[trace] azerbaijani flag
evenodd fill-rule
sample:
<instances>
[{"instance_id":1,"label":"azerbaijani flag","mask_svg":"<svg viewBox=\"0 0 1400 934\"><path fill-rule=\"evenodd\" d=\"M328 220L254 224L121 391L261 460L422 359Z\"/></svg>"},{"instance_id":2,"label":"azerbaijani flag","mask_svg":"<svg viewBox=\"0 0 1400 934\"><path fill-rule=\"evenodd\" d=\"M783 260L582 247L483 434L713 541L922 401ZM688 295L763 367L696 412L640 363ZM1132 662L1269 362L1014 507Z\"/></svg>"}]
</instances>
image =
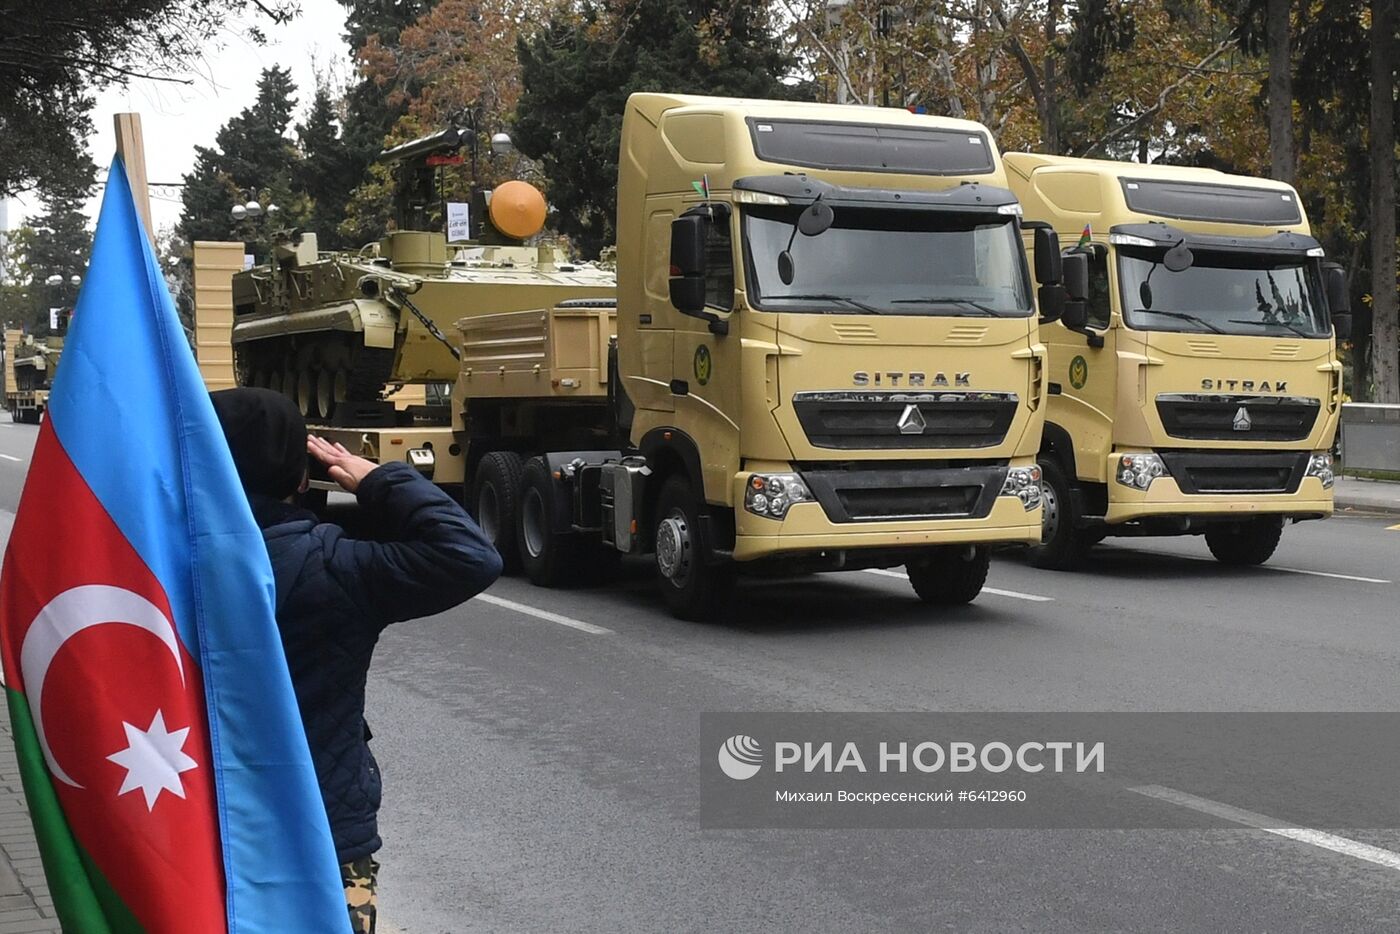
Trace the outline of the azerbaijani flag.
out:
<instances>
[{"instance_id":1,"label":"azerbaijani flag","mask_svg":"<svg viewBox=\"0 0 1400 934\"><path fill-rule=\"evenodd\" d=\"M1081 249L1086 247L1091 243L1092 237L1091 225L1086 222L1075 248Z\"/></svg>"},{"instance_id":2,"label":"azerbaijani flag","mask_svg":"<svg viewBox=\"0 0 1400 934\"><path fill-rule=\"evenodd\" d=\"M349 920L331 838L274 618L274 583L267 553L239 483L228 449L134 204L120 159L111 166L86 279L22 494L0 578L0 658L22 779L55 907L65 931L99 934L110 932L348 932Z\"/></svg>"}]
</instances>

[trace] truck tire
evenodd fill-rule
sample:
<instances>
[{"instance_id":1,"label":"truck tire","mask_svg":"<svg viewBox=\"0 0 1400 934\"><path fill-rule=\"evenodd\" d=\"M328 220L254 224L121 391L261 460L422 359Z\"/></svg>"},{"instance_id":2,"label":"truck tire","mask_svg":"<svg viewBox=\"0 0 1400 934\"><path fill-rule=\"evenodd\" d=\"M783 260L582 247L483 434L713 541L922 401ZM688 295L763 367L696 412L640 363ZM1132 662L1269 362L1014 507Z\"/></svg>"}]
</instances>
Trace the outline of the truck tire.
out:
<instances>
[{"instance_id":1,"label":"truck tire","mask_svg":"<svg viewBox=\"0 0 1400 934\"><path fill-rule=\"evenodd\" d=\"M1261 516L1237 523L1209 528L1205 533L1206 542L1213 556L1223 564L1235 566L1251 566L1263 564L1272 556L1280 540L1283 527L1283 518L1279 516Z\"/></svg>"},{"instance_id":2,"label":"truck tire","mask_svg":"<svg viewBox=\"0 0 1400 934\"><path fill-rule=\"evenodd\" d=\"M520 455L509 451L493 451L486 454L477 466L469 502L465 504L501 557L505 573L511 574L518 573L521 567L521 557L518 542L518 513L523 484L524 460Z\"/></svg>"},{"instance_id":3,"label":"truck tire","mask_svg":"<svg viewBox=\"0 0 1400 934\"><path fill-rule=\"evenodd\" d=\"M544 587L560 587L578 580L583 568L586 542L576 533L561 531L570 527L568 492L553 476L544 457L535 457L525 462L522 472L517 512L516 532L521 565L532 584Z\"/></svg>"},{"instance_id":4,"label":"truck tire","mask_svg":"<svg viewBox=\"0 0 1400 934\"><path fill-rule=\"evenodd\" d=\"M1042 543L1031 547L1028 552L1030 563L1039 568L1062 570L1075 570L1082 562L1094 540L1078 527L1079 516L1075 505L1076 501L1066 475L1056 460L1042 458L1039 462L1042 473Z\"/></svg>"},{"instance_id":5,"label":"truck tire","mask_svg":"<svg viewBox=\"0 0 1400 934\"><path fill-rule=\"evenodd\" d=\"M955 546L933 549L918 559L907 564L906 569L912 587L922 601L929 604L951 606L969 603L979 594L985 583L989 568L990 552L986 546Z\"/></svg>"},{"instance_id":6,"label":"truck tire","mask_svg":"<svg viewBox=\"0 0 1400 934\"><path fill-rule=\"evenodd\" d=\"M700 498L685 477L673 474L662 485L654 518L654 543L658 583L663 599L671 613L678 618L691 621L715 620L728 606L735 586L737 574L732 562L723 564L707 563L704 559L709 550L703 525L699 522Z\"/></svg>"}]
</instances>

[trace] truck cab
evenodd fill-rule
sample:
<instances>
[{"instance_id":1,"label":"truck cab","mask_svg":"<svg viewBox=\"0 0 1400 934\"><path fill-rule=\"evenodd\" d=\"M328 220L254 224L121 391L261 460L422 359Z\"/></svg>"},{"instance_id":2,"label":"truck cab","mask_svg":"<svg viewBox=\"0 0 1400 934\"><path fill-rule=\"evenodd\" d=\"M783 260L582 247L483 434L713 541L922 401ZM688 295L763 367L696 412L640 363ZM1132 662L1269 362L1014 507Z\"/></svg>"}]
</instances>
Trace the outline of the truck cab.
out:
<instances>
[{"instance_id":1,"label":"truck cab","mask_svg":"<svg viewBox=\"0 0 1400 934\"><path fill-rule=\"evenodd\" d=\"M1052 226L1087 262L1087 282L1067 282L1072 299L1084 302L1082 326L1051 325L1042 332L1049 351L1049 401L1040 460L1045 476L1045 529L1032 560L1045 567L1070 568L1080 563L1090 545L1106 536L1201 534L1219 561L1255 565L1271 557L1286 521L1324 518L1333 512L1331 452L1342 398L1342 370L1335 339L1349 334L1344 277L1313 238L1298 193L1285 183L1197 169L1014 153L1004 156L1010 181L1030 220Z\"/></svg>"},{"instance_id":2,"label":"truck cab","mask_svg":"<svg viewBox=\"0 0 1400 934\"><path fill-rule=\"evenodd\" d=\"M1041 535L1039 449L1048 386L1031 274L1021 242L1021 212L989 132L977 123L875 108L634 93L626 106L619 163L617 344L624 431L647 490L636 511L673 611L702 616L725 591L739 565L813 570L906 566L917 593L932 603L972 600L987 574L987 545L1038 542ZM1058 243L1046 232L1038 284L1049 316L1060 299Z\"/></svg>"}]
</instances>

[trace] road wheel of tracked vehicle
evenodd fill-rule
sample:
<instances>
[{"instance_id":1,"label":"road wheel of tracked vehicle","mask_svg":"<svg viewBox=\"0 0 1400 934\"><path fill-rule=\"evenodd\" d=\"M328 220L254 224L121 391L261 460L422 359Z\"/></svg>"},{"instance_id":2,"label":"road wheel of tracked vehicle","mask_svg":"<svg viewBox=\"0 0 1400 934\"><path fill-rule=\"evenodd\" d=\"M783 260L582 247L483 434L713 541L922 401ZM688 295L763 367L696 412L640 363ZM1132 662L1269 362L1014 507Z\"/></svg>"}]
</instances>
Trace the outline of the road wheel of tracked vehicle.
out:
<instances>
[{"instance_id":1,"label":"road wheel of tracked vehicle","mask_svg":"<svg viewBox=\"0 0 1400 934\"><path fill-rule=\"evenodd\" d=\"M317 407L317 385L318 381L316 372L310 366L304 366L298 370L297 376L295 400L303 416L314 419L321 414Z\"/></svg>"},{"instance_id":2,"label":"road wheel of tracked vehicle","mask_svg":"<svg viewBox=\"0 0 1400 934\"><path fill-rule=\"evenodd\" d=\"M990 552L986 546L950 546L932 549L929 553L905 566L912 588L923 602L936 605L962 605L970 602L981 592L989 570Z\"/></svg>"},{"instance_id":3,"label":"road wheel of tracked vehicle","mask_svg":"<svg viewBox=\"0 0 1400 934\"><path fill-rule=\"evenodd\" d=\"M1239 522L1210 528L1205 533L1205 539L1211 552L1217 560L1226 565L1250 566L1263 564L1272 556L1280 540L1283 527L1283 518L1279 516L1262 516Z\"/></svg>"},{"instance_id":4,"label":"road wheel of tracked vehicle","mask_svg":"<svg viewBox=\"0 0 1400 934\"><path fill-rule=\"evenodd\" d=\"M670 612L678 618L695 621L714 620L728 607L736 584L736 569L732 563L716 564L707 563L704 558L708 551L703 524L699 521L700 499L684 476L673 475L663 483L656 508L654 538L655 559L661 593Z\"/></svg>"},{"instance_id":5,"label":"road wheel of tracked vehicle","mask_svg":"<svg viewBox=\"0 0 1400 934\"><path fill-rule=\"evenodd\" d=\"M496 548L501 557L506 573L517 573L521 566L521 554L518 542L519 506L523 489L524 460L519 454L506 451L494 451L485 455L477 467L469 501L466 505L476 518L483 532Z\"/></svg>"},{"instance_id":6,"label":"road wheel of tracked vehicle","mask_svg":"<svg viewBox=\"0 0 1400 934\"><path fill-rule=\"evenodd\" d=\"M1056 461L1042 458L1040 465L1042 472L1042 543L1029 549L1029 561L1037 567L1060 570L1072 570L1081 563L1093 541L1079 526L1074 497L1066 475Z\"/></svg>"},{"instance_id":7,"label":"road wheel of tracked vehicle","mask_svg":"<svg viewBox=\"0 0 1400 934\"><path fill-rule=\"evenodd\" d=\"M526 462L522 470L517 527L518 552L524 571L533 584L546 587L562 586L575 580L583 564L586 543L579 535L568 530L571 526L568 493L561 481L554 478L544 457L535 457Z\"/></svg>"},{"instance_id":8,"label":"road wheel of tracked vehicle","mask_svg":"<svg viewBox=\"0 0 1400 934\"><path fill-rule=\"evenodd\" d=\"M316 393L316 403L319 413L327 418L333 414L334 406L334 386L335 376L334 372L328 369L322 369L317 372Z\"/></svg>"}]
</instances>

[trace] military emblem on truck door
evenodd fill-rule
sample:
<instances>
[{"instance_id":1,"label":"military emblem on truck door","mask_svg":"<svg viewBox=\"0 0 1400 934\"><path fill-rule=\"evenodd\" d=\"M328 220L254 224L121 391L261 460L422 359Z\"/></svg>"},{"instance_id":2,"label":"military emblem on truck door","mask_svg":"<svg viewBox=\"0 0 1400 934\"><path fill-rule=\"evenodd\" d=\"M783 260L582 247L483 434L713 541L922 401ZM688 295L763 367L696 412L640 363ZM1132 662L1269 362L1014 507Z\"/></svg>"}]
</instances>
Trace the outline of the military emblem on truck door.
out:
<instances>
[{"instance_id":1,"label":"military emblem on truck door","mask_svg":"<svg viewBox=\"0 0 1400 934\"><path fill-rule=\"evenodd\" d=\"M695 377L700 385L705 385L709 382L712 372L712 359L710 351L706 345L700 344L696 349L693 360L693 369Z\"/></svg>"},{"instance_id":2,"label":"military emblem on truck door","mask_svg":"<svg viewBox=\"0 0 1400 934\"><path fill-rule=\"evenodd\" d=\"M1075 356L1070 364L1069 371L1069 379L1072 387L1076 389L1082 389L1087 382L1088 370L1087 362L1083 356Z\"/></svg>"}]
</instances>

